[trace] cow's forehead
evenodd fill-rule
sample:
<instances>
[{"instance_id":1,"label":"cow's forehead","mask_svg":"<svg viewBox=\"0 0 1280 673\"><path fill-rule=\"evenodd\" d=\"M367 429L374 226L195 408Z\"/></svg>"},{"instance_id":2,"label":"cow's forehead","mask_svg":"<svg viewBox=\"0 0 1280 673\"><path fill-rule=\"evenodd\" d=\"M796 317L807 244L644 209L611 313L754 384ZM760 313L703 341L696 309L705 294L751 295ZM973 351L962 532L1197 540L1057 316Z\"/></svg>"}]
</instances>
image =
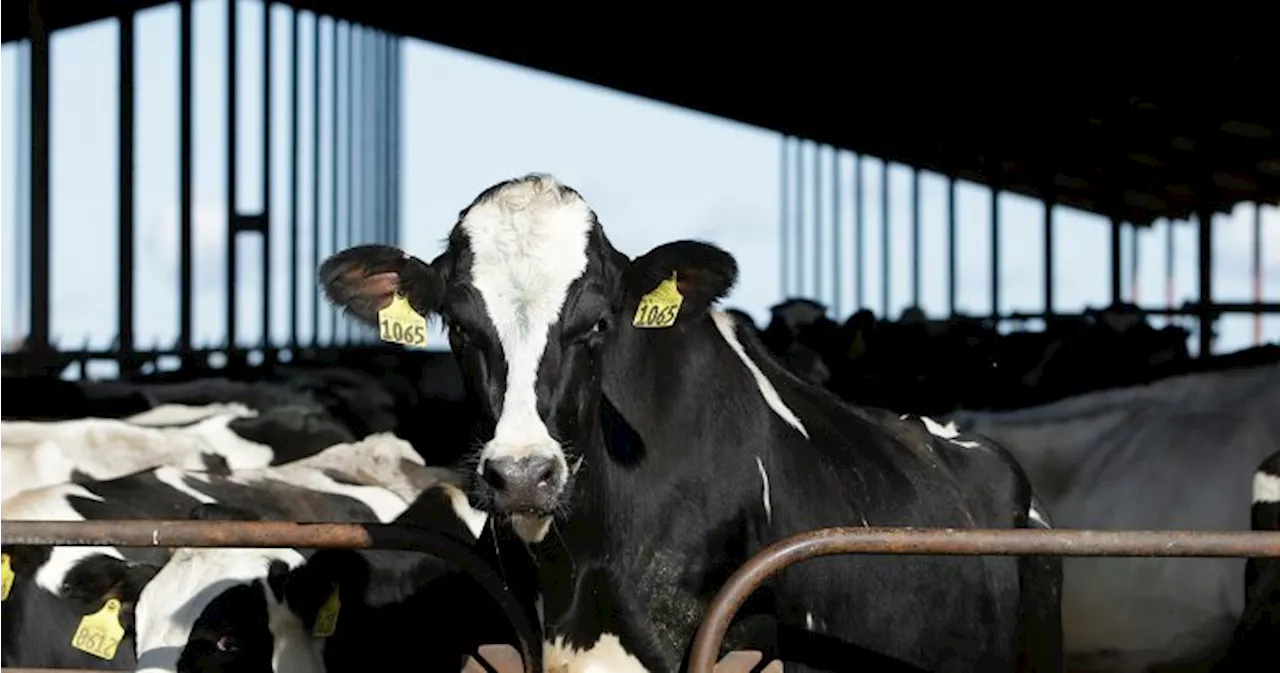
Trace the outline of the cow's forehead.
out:
<instances>
[{"instance_id":1,"label":"cow's forehead","mask_svg":"<svg viewBox=\"0 0 1280 673\"><path fill-rule=\"evenodd\" d=\"M523 339L527 335L542 332L557 319L571 285L587 271L590 234L596 222L595 215L580 195L548 176L531 176L502 184L485 192L466 210L457 226L470 252L469 280L483 298L490 317L504 342Z\"/></svg>"},{"instance_id":2,"label":"cow's forehead","mask_svg":"<svg viewBox=\"0 0 1280 673\"><path fill-rule=\"evenodd\" d=\"M217 597L236 586L265 579L272 561L281 561L293 569L304 561L301 554L291 549L267 549L237 548L233 549L179 549L141 592L136 609L136 633L138 670L155 670L174 671L179 657L189 638L196 621Z\"/></svg>"}]
</instances>

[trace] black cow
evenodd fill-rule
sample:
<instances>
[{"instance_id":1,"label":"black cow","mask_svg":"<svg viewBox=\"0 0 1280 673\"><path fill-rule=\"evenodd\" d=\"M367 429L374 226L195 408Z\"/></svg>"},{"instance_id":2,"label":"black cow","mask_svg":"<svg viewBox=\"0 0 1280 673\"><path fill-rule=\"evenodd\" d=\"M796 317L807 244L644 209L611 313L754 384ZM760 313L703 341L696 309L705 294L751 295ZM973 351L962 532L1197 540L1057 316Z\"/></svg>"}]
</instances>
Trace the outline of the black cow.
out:
<instances>
[{"instance_id":1,"label":"black cow","mask_svg":"<svg viewBox=\"0 0 1280 673\"><path fill-rule=\"evenodd\" d=\"M1247 558L1245 569L1245 605L1228 654L1214 669L1214 673L1241 673L1274 668L1280 643L1280 558ZM1280 532L1280 450L1261 463L1253 478L1252 491L1252 530Z\"/></svg>"},{"instance_id":2,"label":"black cow","mask_svg":"<svg viewBox=\"0 0 1280 673\"><path fill-rule=\"evenodd\" d=\"M680 667L709 599L730 573L763 547L791 534L836 525L1010 528L1031 526L1032 488L1011 456L994 444L960 436L930 421L842 403L830 393L787 372L752 333L712 306L735 284L738 266L730 254L705 243L682 241L662 245L633 261L612 247L594 213L577 192L547 176L531 175L492 186L461 212L444 253L429 263L386 245L357 246L328 258L319 271L328 298L368 324L399 292L419 315L441 315L470 390L484 407L475 491L477 505L509 521L538 557L545 613L544 662L547 667L600 665L611 670L672 670ZM807 668L847 670L864 663L883 671L885 659L937 671L1010 670L1025 656L1034 670L1060 670L1059 572L1035 560L1001 557L825 557L785 570L761 588L742 611L726 643L732 649L757 649ZM1043 587L1052 587L1050 604L1043 604Z\"/></svg>"}]
</instances>

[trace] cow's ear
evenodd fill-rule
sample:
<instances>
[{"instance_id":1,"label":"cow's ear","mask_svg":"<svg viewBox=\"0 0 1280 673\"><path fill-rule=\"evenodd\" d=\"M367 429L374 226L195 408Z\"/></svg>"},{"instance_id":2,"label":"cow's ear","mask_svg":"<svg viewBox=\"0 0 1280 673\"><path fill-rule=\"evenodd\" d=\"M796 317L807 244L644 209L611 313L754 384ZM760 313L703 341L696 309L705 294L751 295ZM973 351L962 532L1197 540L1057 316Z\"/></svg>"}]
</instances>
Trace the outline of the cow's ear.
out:
<instances>
[{"instance_id":1,"label":"cow's ear","mask_svg":"<svg viewBox=\"0 0 1280 673\"><path fill-rule=\"evenodd\" d=\"M676 320L677 324L685 324L702 317L712 304L726 296L736 283L738 273L736 261L731 254L713 245L696 241L677 241L658 246L633 261L627 270L625 283L626 295L622 305L623 316L630 320L634 315L642 298L657 291L659 299L667 295L660 285L673 278L680 297L680 304ZM655 303L661 308L662 300Z\"/></svg>"},{"instance_id":2,"label":"cow's ear","mask_svg":"<svg viewBox=\"0 0 1280 673\"><path fill-rule=\"evenodd\" d=\"M444 277L437 264L429 264L393 246L379 245L362 245L349 248L331 256L322 263L319 269L319 282L328 300L362 322L376 326L378 312L390 304L396 293L403 295L415 311L424 316L438 312L444 295Z\"/></svg>"},{"instance_id":3,"label":"cow's ear","mask_svg":"<svg viewBox=\"0 0 1280 673\"><path fill-rule=\"evenodd\" d=\"M127 630L131 628L134 608L143 589L159 571L159 567L148 564L130 562L104 555L95 555L80 562L69 571L64 581L63 599L78 605L78 610L84 614L91 614L100 610L109 599L117 599L121 605L120 620Z\"/></svg>"},{"instance_id":4,"label":"cow's ear","mask_svg":"<svg viewBox=\"0 0 1280 673\"><path fill-rule=\"evenodd\" d=\"M362 604L370 575L370 565L361 553L353 550L320 550L311 555L303 564L289 571L282 583L282 593L290 611L297 615L308 631L314 631L316 621L323 610L337 613L328 615L337 619L337 628L342 628L344 614L349 622L352 613ZM338 598L336 605L330 601L336 591Z\"/></svg>"}]
</instances>

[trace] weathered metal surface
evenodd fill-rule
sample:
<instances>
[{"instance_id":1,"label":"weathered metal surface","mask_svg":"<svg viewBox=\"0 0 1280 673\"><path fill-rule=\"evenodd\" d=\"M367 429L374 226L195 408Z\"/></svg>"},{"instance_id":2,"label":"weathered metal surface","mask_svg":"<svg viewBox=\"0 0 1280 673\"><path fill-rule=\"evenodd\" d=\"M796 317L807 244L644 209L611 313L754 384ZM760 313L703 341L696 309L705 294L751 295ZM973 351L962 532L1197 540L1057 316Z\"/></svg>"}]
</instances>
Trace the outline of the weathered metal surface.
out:
<instances>
[{"instance_id":1,"label":"weathered metal surface","mask_svg":"<svg viewBox=\"0 0 1280 673\"><path fill-rule=\"evenodd\" d=\"M0 543L10 545L112 546L131 547L249 547L339 549L384 549L422 552L449 562L474 577L498 604L512 624L520 641L520 651L526 673L534 671L533 646L537 633L501 579L479 558L459 542L430 530L387 524L302 523L271 521L106 520L82 522L7 520L0 529ZM5 669L9 673L21 669Z\"/></svg>"},{"instance_id":2,"label":"weathered metal surface","mask_svg":"<svg viewBox=\"0 0 1280 673\"><path fill-rule=\"evenodd\" d=\"M743 603L762 583L787 566L815 557L842 554L1007 555L1200 557L1280 557L1280 532L1151 531L1141 530L1105 531L1094 530L984 529L977 530L837 527L811 531L779 541L759 552L730 577L710 605L693 641L689 673L714 673L713 665L730 622Z\"/></svg>"}]
</instances>

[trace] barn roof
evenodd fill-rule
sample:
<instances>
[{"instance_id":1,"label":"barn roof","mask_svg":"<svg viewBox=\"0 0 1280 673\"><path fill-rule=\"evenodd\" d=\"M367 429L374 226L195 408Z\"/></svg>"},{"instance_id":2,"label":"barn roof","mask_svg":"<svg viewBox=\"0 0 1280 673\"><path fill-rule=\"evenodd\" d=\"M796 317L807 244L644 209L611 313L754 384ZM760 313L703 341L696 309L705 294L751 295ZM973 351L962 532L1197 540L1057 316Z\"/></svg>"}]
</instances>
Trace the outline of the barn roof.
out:
<instances>
[{"instance_id":1,"label":"barn roof","mask_svg":"<svg viewBox=\"0 0 1280 673\"><path fill-rule=\"evenodd\" d=\"M1164 217L1184 219L1204 210L1227 211L1242 201L1280 202L1280 98L1274 96L1274 72L1280 72L1280 52L1267 40L1250 41L1236 34L1168 40L1113 39L1111 35L1029 29L926 29L917 22L885 26L860 20L852 10L820 16L713 14L625 13L622 8L594 17L544 6L475 10L386 0L301 0L295 4L399 34L423 39L882 158L1140 224ZM162 2L39 0L47 26L54 29L108 16L126 6L148 7ZM27 1L4 0L4 41L27 34ZM890 36L888 27L905 27L910 33Z\"/></svg>"}]
</instances>

